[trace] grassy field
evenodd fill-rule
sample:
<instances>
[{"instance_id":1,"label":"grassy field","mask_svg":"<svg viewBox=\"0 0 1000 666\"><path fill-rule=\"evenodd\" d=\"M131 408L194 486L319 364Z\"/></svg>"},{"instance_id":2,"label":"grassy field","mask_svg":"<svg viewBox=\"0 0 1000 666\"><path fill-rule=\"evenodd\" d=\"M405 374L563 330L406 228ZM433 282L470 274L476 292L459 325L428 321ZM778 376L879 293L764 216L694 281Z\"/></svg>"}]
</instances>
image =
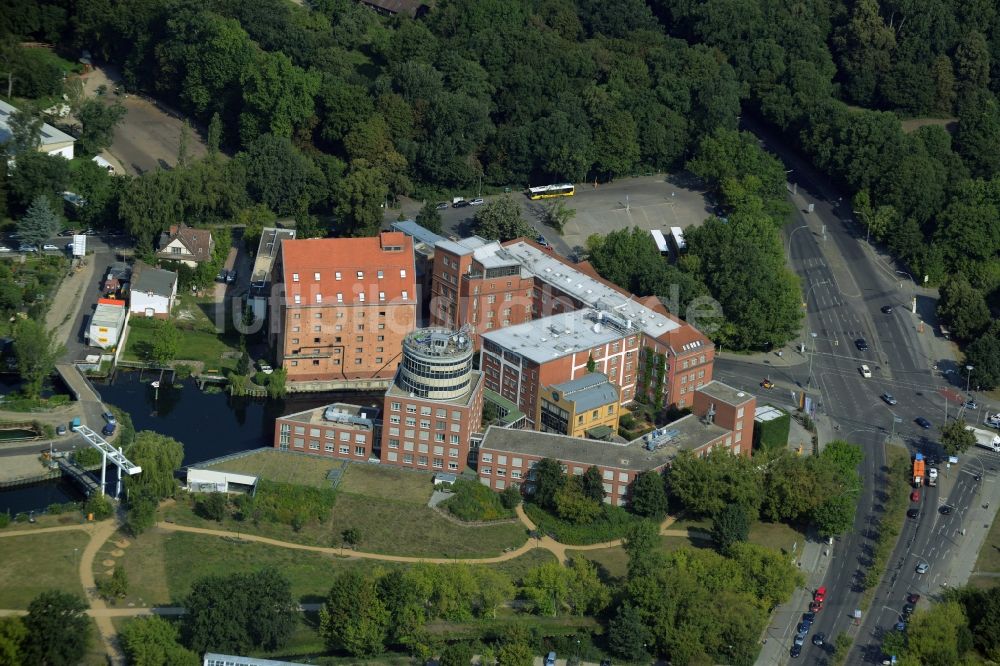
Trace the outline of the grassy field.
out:
<instances>
[{"instance_id":1,"label":"grassy field","mask_svg":"<svg viewBox=\"0 0 1000 666\"><path fill-rule=\"evenodd\" d=\"M121 548L121 534L110 541L96 557L95 576L100 577L107 574L102 562L113 560L127 572L130 585L129 596L118 602L119 606L133 605L140 607L179 604L197 579L210 575L252 571L265 567L275 567L290 579L293 594L301 603L321 602L337 573L348 568L361 568L390 570L408 565L294 550L268 545L210 536L153 529ZM510 561L489 566L505 573L517 581L531 568L554 560L554 556L546 550L536 550ZM116 557L112 551L123 553Z\"/></svg>"},{"instance_id":2,"label":"grassy field","mask_svg":"<svg viewBox=\"0 0 1000 666\"><path fill-rule=\"evenodd\" d=\"M0 561L3 565L0 569L0 608L15 609L27 608L30 601L41 592L51 589L83 594L78 573L78 559L88 541L88 535L81 531L66 531L0 538Z\"/></svg>"},{"instance_id":3,"label":"grassy field","mask_svg":"<svg viewBox=\"0 0 1000 666\"><path fill-rule=\"evenodd\" d=\"M203 362L206 370L217 370L223 367L235 367L236 359L222 358L223 353L234 350L220 335L213 332L180 328L181 336L177 361L188 361ZM122 356L126 361L147 361L146 351L152 343L155 331L141 326L132 325L129 331L127 344Z\"/></svg>"},{"instance_id":4,"label":"grassy field","mask_svg":"<svg viewBox=\"0 0 1000 666\"><path fill-rule=\"evenodd\" d=\"M398 469L393 467L362 464L350 464L338 489L347 493L404 502L426 505L433 491L433 473Z\"/></svg>"},{"instance_id":5,"label":"grassy field","mask_svg":"<svg viewBox=\"0 0 1000 666\"><path fill-rule=\"evenodd\" d=\"M525 528L519 523L483 526L464 526L450 522L435 510L424 505L338 491L336 502L328 519L322 522L309 522L296 532L290 525L264 522L255 525L237 521L230 517L219 523L203 519L194 512L191 496L181 496L176 503L161 508L161 519L174 521L179 524L256 534L286 541L315 545L337 547L341 545L341 533L348 528L358 528L361 538L357 548L364 551L388 554L433 557L458 557L465 558L495 556L510 548L516 548L525 542L527 535Z\"/></svg>"},{"instance_id":6,"label":"grassy field","mask_svg":"<svg viewBox=\"0 0 1000 666\"><path fill-rule=\"evenodd\" d=\"M797 549L801 550L805 542L805 537L802 533L783 523L771 523L758 521L752 525L748 542L791 553L792 543L798 543Z\"/></svg>"},{"instance_id":7,"label":"grassy field","mask_svg":"<svg viewBox=\"0 0 1000 666\"><path fill-rule=\"evenodd\" d=\"M330 488L332 483L326 478L330 470L341 465L340 461L325 457L313 456L280 451L275 449L261 452L212 465L211 469L254 475L273 481L326 488Z\"/></svg>"}]
</instances>

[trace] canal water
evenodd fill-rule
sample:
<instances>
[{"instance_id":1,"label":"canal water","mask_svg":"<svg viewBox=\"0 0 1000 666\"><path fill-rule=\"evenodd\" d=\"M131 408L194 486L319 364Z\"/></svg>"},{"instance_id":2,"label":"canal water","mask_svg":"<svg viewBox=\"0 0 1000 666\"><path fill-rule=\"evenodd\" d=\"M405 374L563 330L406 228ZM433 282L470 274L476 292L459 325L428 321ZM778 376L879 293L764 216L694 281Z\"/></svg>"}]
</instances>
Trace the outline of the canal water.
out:
<instances>
[{"instance_id":1,"label":"canal water","mask_svg":"<svg viewBox=\"0 0 1000 666\"><path fill-rule=\"evenodd\" d=\"M349 392L295 394L283 400L273 400L233 397L224 392L203 392L191 378L178 383L179 389L165 384L158 391L150 385L156 377L147 373L119 372L112 383L94 383L105 404L117 406L130 415L136 431L152 430L180 441L184 446L184 466L237 452L267 446L273 446L275 417L338 402L365 406L382 405L382 394ZM79 500L80 496L71 484L53 482L0 492L0 512L9 510L13 513L42 508L52 503Z\"/></svg>"}]
</instances>

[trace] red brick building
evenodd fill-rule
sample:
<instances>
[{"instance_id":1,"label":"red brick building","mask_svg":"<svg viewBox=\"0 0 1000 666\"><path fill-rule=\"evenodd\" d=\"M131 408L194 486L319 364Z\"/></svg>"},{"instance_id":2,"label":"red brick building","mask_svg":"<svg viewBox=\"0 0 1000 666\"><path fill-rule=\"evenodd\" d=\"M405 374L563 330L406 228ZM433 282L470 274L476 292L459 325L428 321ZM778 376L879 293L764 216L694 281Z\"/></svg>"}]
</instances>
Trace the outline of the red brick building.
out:
<instances>
[{"instance_id":1,"label":"red brick building","mask_svg":"<svg viewBox=\"0 0 1000 666\"><path fill-rule=\"evenodd\" d=\"M486 387L513 402L526 414L529 426L534 429L540 387L559 384L587 375L591 370L606 374L610 381L621 389L621 403L626 404L634 399L635 395L641 332L633 323L615 320L602 312L593 310L579 310L534 320L527 323L483 333L479 367L485 374Z\"/></svg>"},{"instance_id":2,"label":"red brick building","mask_svg":"<svg viewBox=\"0 0 1000 666\"><path fill-rule=\"evenodd\" d=\"M479 448L477 472L481 482L495 490L502 490L511 484L518 484L527 494L532 492L533 469L543 457L558 460L567 474L583 475L590 466L597 466L604 480L605 502L621 506L627 504L631 486L637 475L645 471L662 472L681 450L688 450L701 457L716 447L723 447L735 454L751 455L756 397L715 381L693 391L693 413L636 440L624 444L532 431L489 427Z\"/></svg>"},{"instance_id":3,"label":"red brick building","mask_svg":"<svg viewBox=\"0 0 1000 666\"><path fill-rule=\"evenodd\" d=\"M378 419L378 410L340 403L330 405L283 416L276 418L274 429L274 447L281 450L301 452L363 462L374 457L380 435L380 423Z\"/></svg>"},{"instance_id":4,"label":"red brick building","mask_svg":"<svg viewBox=\"0 0 1000 666\"><path fill-rule=\"evenodd\" d=\"M503 245L473 237L457 241L443 241L436 245L431 291L430 317L433 324L454 327L469 324L479 336L478 345L492 332L557 314L589 309L603 313L606 323L637 330L639 346L645 351L627 368L620 364L615 382L623 391L623 400L630 401L637 394L646 394L654 404L691 406L691 391L711 381L715 346L699 330L670 314L655 297L641 302L618 287L602 279L585 263L574 264L530 241L521 238ZM487 376L488 387L522 405L521 396L514 398L493 386L503 386L503 379ZM494 356L513 351L501 344L490 352ZM573 379L564 368L555 382ZM614 369L601 367L601 371L614 375Z\"/></svg>"},{"instance_id":5,"label":"red brick building","mask_svg":"<svg viewBox=\"0 0 1000 666\"><path fill-rule=\"evenodd\" d=\"M417 302L412 239L399 232L383 232L378 237L325 239L283 240L274 268L275 281L270 291L278 309L272 339L279 366L287 369L289 382L319 382L388 379L394 376L401 354L402 340L417 324Z\"/></svg>"},{"instance_id":6,"label":"red brick building","mask_svg":"<svg viewBox=\"0 0 1000 666\"><path fill-rule=\"evenodd\" d=\"M392 384L385 394L381 455L382 463L418 469L457 472L464 470L470 461L472 434L480 432L483 402L483 374L473 369L474 348L469 330L455 331L437 328L413 330L402 343L403 358Z\"/></svg>"}]
</instances>

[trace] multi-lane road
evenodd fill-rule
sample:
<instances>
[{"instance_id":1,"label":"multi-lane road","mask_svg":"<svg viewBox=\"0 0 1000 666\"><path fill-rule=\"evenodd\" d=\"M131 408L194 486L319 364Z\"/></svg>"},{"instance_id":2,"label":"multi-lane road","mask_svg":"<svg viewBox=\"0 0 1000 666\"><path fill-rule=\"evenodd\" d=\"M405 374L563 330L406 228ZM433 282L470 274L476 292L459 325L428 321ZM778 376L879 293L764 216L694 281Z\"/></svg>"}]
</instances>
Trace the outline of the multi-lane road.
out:
<instances>
[{"instance_id":1,"label":"multi-lane road","mask_svg":"<svg viewBox=\"0 0 1000 666\"><path fill-rule=\"evenodd\" d=\"M802 281L806 319L805 333L794 349L785 348L782 361L765 372L777 384L766 401L794 407L798 390L813 396L819 412L836 425L838 436L861 446L865 456L860 470L863 483L853 530L836 540L825 580L827 600L812 630L832 637L848 631L857 641L847 663L881 660L881 636L896 624L907 594L914 591L926 597L940 589L944 568L963 542L955 537L968 527L967 515L977 505L981 484L991 481L998 465L982 461L983 456L969 451L960 465L943 471L942 486L922 489L917 519L908 519L872 605L859 622L852 616L861 606L861 580L870 562L883 513L884 489L887 483L886 442L895 434L911 451L937 452L937 427L956 414L962 395L941 375L943 370L955 370L953 362L936 357L926 337L936 333L921 321L933 321L934 299L920 295L911 277L879 258L853 223L849 204L819 174L767 130L757 126L751 127L769 149L784 159L794 191L791 199L797 210L786 229L785 240L791 265ZM718 376L753 389L761 378L761 366L731 361L718 361ZM830 652L807 641L801 656L804 663L826 664ZM914 422L917 417L927 418L936 428L926 431ZM927 562L929 571L921 575L914 570L919 562ZM887 392L898 401L894 406L879 398ZM868 365L873 375L866 379L860 371L862 364ZM864 351L855 343L860 337L868 344ZM944 503L953 509L946 515L939 511Z\"/></svg>"}]
</instances>

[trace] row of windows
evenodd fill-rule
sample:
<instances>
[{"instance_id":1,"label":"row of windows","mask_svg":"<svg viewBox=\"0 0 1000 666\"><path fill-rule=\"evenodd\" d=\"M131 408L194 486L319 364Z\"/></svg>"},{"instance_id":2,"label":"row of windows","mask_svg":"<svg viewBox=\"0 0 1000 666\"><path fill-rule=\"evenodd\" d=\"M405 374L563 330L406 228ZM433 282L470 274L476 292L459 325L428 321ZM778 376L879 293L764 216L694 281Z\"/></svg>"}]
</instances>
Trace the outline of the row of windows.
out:
<instances>
[{"instance_id":1,"label":"row of windows","mask_svg":"<svg viewBox=\"0 0 1000 666\"><path fill-rule=\"evenodd\" d=\"M414 444L414 442L404 440L402 443L403 450L411 452L415 450L420 453L428 453L432 451L434 455L444 455L444 446L434 446L432 450L427 444ZM400 440L395 438L388 438L388 449L397 450L400 448ZM460 454L459 448L449 448L448 455L451 458L458 458Z\"/></svg>"},{"instance_id":2,"label":"row of windows","mask_svg":"<svg viewBox=\"0 0 1000 666\"><path fill-rule=\"evenodd\" d=\"M431 379L448 379L461 377L470 372L472 368L472 359L471 355L458 369L444 371L439 369L442 366L425 363L416 360L408 356L404 356L403 363L403 367L416 375Z\"/></svg>"},{"instance_id":3,"label":"row of windows","mask_svg":"<svg viewBox=\"0 0 1000 666\"><path fill-rule=\"evenodd\" d=\"M309 440L308 449L312 451L319 451L321 444L319 440ZM351 455L351 450L349 445L340 444L337 452L342 455ZM294 448L301 449L305 449L305 442L303 438L293 438L293 444ZM367 450L365 446L355 446L353 455L358 456L366 456ZM325 453L334 453L335 445L333 442L327 442L323 445ZM287 442L280 442L286 445Z\"/></svg>"},{"instance_id":4,"label":"row of windows","mask_svg":"<svg viewBox=\"0 0 1000 666\"><path fill-rule=\"evenodd\" d=\"M310 437L323 437L326 439L338 439L343 442L348 442L351 438L351 433L347 431L340 431L333 429L328 429L310 428L308 433ZM354 441L362 444L367 442L368 433L354 433ZM281 435L287 435L292 428L288 423L281 423L280 430ZM306 430L305 426L295 426L293 431L295 435L306 435Z\"/></svg>"},{"instance_id":5,"label":"row of windows","mask_svg":"<svg viewBox=\"0 0 1000 666\"><path fill-rule=\"evenodd\" d=\"M413 381L408 375L400 374L399 379L400 388L407 392L419 397L426 397L433 392L437 392L446 391L450 392L462 390L469 386L472 377L468 377L464 380L444 387L424 384L419 382Z\"/></svg>"},{"instance_id":6,"label":"row of windows","mask_svg":"<svg viewBox=\"0 0 1000 666\"><path fill-rule=\"evenodd\" d=\"M408 429L403 432L405 437L412 438L416 438L422 441L430 441L430 433L426 431L422 431L418 432L412 429ZM400 429L395 426L390 426L388 432L389 436L400 436ZM445 433L434 433L434 441L443 444L445 441ZM454 434L450 436L450 444L459 444L459 435ZM453 426L453 430L457 430L459 427L457 424Z\"/></svg>"},{"instance_id":7,"label":"row of windows","mask_svg":"<svg viewBox=\"0 0 1000 666\"><path fill-rule=\"evenodd\" d=\"M300 274L296 272L292 274L292 282L300 282ZM407 273L406 269L399 269L400 278L404 279L407 277ZM376 271L377 279L384 279L384 273L381 269ZM339 281L342 280L342 273L339 271L335 271L335 280ZM364 279L364 271L357 271L356 273L357 279L361 280ZM314 281L321 281L321 272L314 272Z\"/></svg>"},{"instance_id":8,"label":"row of windows","mask_svg":"<svg viewBox=\"0 0 1000 666\"><path fill-rule=\"evenodd\" d=\"M421 416L430 416L432 413L432 407L423 405L419 407ZM438 418L445 418L447 414L447 410L443 408L438 408L434 411L434 415ZM407 404L405 412L409 414L417 414L417 406L412 404ZM462 413L454 409L451 413L452 420L462 420ZM391 402L390 407L391 411L400 411L402 407L400 402Z\"/></svg>"},{"instance_id":9,"label":"row of windows","mask_svg":"<svg viewBox=\"0 0 1000 666\"><path fill-rule=\"evenodd\" d=\"M343 292L338 292L335 297L337 305L345 302ZM357 302L363 303L366 302L366 297L364 292L360 292L356 294ZM314 296L314 302L317 304L323 304L323 295L317 292ZM293 294L293 302L296 304L302 304L302 298L301 294ZM386 301L386 293L380 290L378 297L380 302ZM401 293L401 300L408 300L408 291L404 289Z\"/></svg>"},{"instance_id":10,"label":"row of windows","mask_svg":"<svg viewBox=\"0 0 1000 666\"><path fill-rule=\"evenodd\" d=\"M411 454L402 454L402 463L408 465L414 464L414 456ZM400 459L398 453L394 451L389 451L386 458L388 462L396 462ZM428 460L427 456L417 456L417 467L428 467ZM432 464L433 469L443 469L444 465L443 459L439 458L434 458ZM450 460L447 465L449 470L454 471L459 470L459 463Z\"/></svg>"}]
</instances>

